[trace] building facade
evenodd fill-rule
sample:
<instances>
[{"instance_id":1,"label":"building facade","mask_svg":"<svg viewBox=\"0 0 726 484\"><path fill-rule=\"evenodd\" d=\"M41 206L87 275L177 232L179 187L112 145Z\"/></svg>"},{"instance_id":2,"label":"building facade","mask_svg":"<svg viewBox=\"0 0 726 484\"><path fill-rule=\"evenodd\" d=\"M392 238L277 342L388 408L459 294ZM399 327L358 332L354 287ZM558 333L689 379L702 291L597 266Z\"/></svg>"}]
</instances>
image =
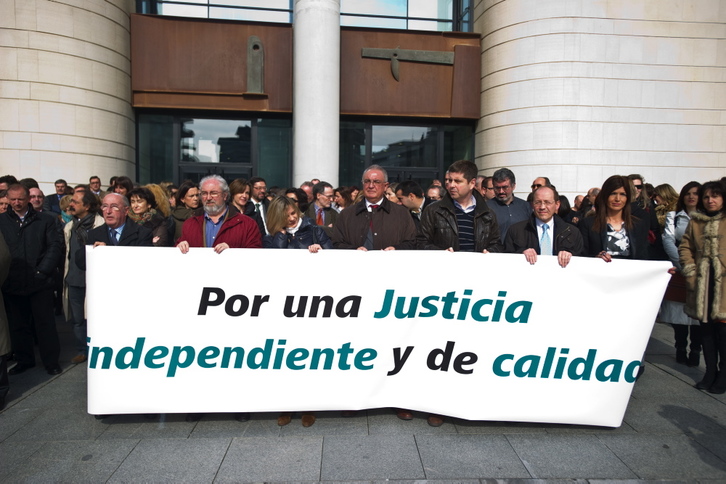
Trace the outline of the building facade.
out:
<instances>
[{"instance_id":1,"label":"building facade","mask_svg":"<svg viewBox=\"0 0 726 484\"><path fill-rule=\"evenodd\" d=\"M677 189L691 179L706 181L726 174L726 0L395 0L377 3L330 0L277 0L265 2L192 0L179 1L85 0L5 0L0 7L0 172L37 179L47 191L57 177L74 184L122 174L144 183L200 177L215 172L229 179L262 175L270 185L293 186L315 176L339 185L358 183L363 167L375 163L388 167L392 180L415 179L424 184L443 175L443 170L456 159L473 159L484 175L506 166L516 173L521 193L536 176L548 176L563 194L581 194L613 174L641 173L651 184L670 183Z\"/></svg>"}]
</instances>

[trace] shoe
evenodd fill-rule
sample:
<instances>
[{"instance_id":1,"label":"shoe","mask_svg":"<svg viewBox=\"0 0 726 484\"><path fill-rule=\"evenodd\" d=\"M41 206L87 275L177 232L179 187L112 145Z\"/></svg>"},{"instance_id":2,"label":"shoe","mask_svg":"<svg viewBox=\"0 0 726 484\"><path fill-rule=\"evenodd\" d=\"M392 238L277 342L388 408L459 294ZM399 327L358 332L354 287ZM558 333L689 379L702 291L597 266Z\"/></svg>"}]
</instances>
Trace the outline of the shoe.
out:
<instances>
[{"instance_id":1,"label":"shoe","mask_svg":"<svg viewBox=\"0 0 726 484\"><path fill-rule=\"evenodd\" d=\"M6 398L5 396L1 396L0 399L0 411L4 409L6 405Z\"/></svg>"},{"instance_id":2,"label":"shoe","mask_svg":"<svg viewBox=\"0 0 726 484\"><path fill-rule=\"evenodd\" d=\"M188 413L187 415L186 413L185 421L188 422L198 422L205 415L202 413Z\"/></svg>"},{"instance_id":3,"label":"shoe","mask_svg":"<svg viewBox=\"0 0 726 484\"><path fill-rule=\"evenodd\" d=\"M694 352L692 351L689 355L688 357L687 366L692 367L698 367L700 364L700 352Z\"/></svg>"},{"instance_id":4,"label":"shoe","mask_svg":"<svg viewBox=\"0 0 726 484\"><path fill-rule=\"evenodd\" d=\"M74 364L79 364L83 363L87 361L87 356L84 354L79 354L71 359L71 363Z\"/></svg>"},{"instance_id":5,"label":"shoe","mask_svg":"<svg viewBox=\"0 0 726 484\"><path fill-rule=\"evenodd\" d=\"M341 417L348 418L355 417L358 413L358 411L341 411L340 413Z\"/></svg>"},{"instance_id":6,"label":"shoe","mask_svg":"<svg viewBox=\"0 0 726 484\"><path fill-rule=\"evenodd\" d=\"M17 375L22 373L29 369L33 368L35 367L34 363L33 365L28 365L19 363L11 369L7 371L9 375Z\"/></svg>"},{"instance_id":7,"label":"shoe","mask_svg":"<svg viewBox=\"0 0 726 484\"><path fill-rule=\"evenodd\" d=\"M412 420L413 418L411 411L403 409L398 409L396 412L397 417L402 420Z\"/></svg>"},{"instance_id":8,"label":"shoe","mask_svg":"<svg viewBox=\"0 0 726 484\"><path fill-rule=\"evenodd\" d=\"M236 413L234 419L240 422L246 422L250 420L251 413L245 412L243 413Z\"/></svg>"},{"instance_id":9,"label":"shoe","mask_svg":"<svg viewBox=\"0 0 726 484\"><path fill-rule=\"evenodd\" d=\"M58 365L53 365L55 366L46 367L46 370L48 374L53 376L58 375L62 373L62 368Z\"/></svg>"},{"instance_id":10,"label":"shoe","mask_svg":"<svg viewBox=\"0 0 726 484\"><path fill-rule=\"evenodd\" d=\"M100 415L94 415L94 418L97 420L102 420L110 415L102 414Z\"/></svg>"},{"instance_id":11,"label":"shoe","mask_svg":"<svg viewBox=\"0 0 726 484\"><path fill-rule=\"evenodd\" d=\"M277 417L277 422L278 426L283 426L288 425L291 421L291 413L282 413Z\"/></svg>"},{"instance_id":12,"label":"shoe","mask_svg":"<svg viewBox=\"0 0 726 484\"><path fill-rule=\"evenodd\" d=\"M677 363L686 365L688 362L688 358L686 350L685 349L683 350L677 350L676 355L676 359Z\"/></svg>"},{"instance_id":13,"label":"shoe","mask_svg":"<svg viewBox=\"0 0 726 484\"><path fill-rule=\"evenodd\" d=\"M438 415L430 414L427 418L427 422L429 426L436 427L441 427L444 422L443 417Z\"/></svg>"},{"instance_id":14,"label":"shoe","mask_svg":"<svg viewBox=\"0 0 726 484\"><path fill-rule=\"evenodd\" d=\"M311 426L315 423L316 419L315 415L312 413L303 413L302 418L302 426L306 428Z\"/></svg>"}]
</instances>

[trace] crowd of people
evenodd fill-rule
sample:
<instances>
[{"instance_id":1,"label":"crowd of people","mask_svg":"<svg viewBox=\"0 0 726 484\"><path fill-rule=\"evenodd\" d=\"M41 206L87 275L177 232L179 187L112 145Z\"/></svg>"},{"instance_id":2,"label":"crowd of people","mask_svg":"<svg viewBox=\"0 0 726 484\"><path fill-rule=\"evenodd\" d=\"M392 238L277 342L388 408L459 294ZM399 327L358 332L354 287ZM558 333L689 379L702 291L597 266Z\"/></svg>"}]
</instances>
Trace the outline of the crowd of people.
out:
<instances>
[{"instance_id":1,"label":"crowd of people","mask_svg":"<svg viewBox=\"0 0 726 484\"><path fill-rule=\"evenodd\" d=\"M184 254L194 247L207 247L218 253L231 248L289 248L315 252L334 249L369 250L433 250L520 253L532 265L542 256L554 256L564 269L575 256L597 257L608 263L615 258L672 261L672 276L658 318L674 327L676 362L698 367L702 352L707 372L695 388L718 394L726 393L726 285L721 285L726 263L724 209L725 179L705 183L689 182L679 192L669 184L649 186L641 175L613 176L569 202L546 176L534 179L526 200L515 196L516 178L512 170L500 168L489 177L479 176L476 164L462 159L449 166L444 181L434 180L425 188L413 180L390 184L385 168L372 164L362 173L361 186L334 186L317 178L292 188L269 187L262 177L228 181L214 174L195 182L138 185L126 176L112 177L107 191L102 190L100 177L91 176L88 183L71 187L62 179L55 181L55 193L45 196L33 179L18 180L10 175L0 177L0 278L3 294L0 313L0 409L9 388L8 375L18 375L35 366L35 344L47 372L52 376L61 372L54 310L64 312L73 329L78 351L71 363L84 363L87 358L85 303L85 247L104 245L176 247ZM313 412L303 412L302 423L307 427L316 422ZM435 427L443 424L443 416L429 414L428 423ZM412 419L411 411L397 408L399 418ZM288 425L291 414L280 414L277 424ZM250 415L238 414L242 421Z\"/></svg>"}]
</instances>

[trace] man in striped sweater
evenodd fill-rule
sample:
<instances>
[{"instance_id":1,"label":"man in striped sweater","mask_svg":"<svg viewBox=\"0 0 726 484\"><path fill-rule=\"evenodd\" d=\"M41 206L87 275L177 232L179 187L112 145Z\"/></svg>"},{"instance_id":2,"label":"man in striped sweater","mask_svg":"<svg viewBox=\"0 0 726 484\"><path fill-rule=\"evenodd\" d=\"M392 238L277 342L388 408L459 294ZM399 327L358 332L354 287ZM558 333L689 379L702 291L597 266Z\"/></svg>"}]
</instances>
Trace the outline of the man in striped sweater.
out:
<instances>
[{"instance_id":1,"label":"man in striped sweater","mask_svg":"<svg viewBox=\"0 0 726 484\"><path fill-rule=\"evenodd\" d=\"M446 194L441 200L430 205L424 210L421 220L421 230L417 239L417 245L419 249L480 252L503 252L499 229L495 215L490 211L485 200L475 188L478 168L472 161L461 160L454 163L448 168L445 178Z\"/></svg>"}]
</instances>

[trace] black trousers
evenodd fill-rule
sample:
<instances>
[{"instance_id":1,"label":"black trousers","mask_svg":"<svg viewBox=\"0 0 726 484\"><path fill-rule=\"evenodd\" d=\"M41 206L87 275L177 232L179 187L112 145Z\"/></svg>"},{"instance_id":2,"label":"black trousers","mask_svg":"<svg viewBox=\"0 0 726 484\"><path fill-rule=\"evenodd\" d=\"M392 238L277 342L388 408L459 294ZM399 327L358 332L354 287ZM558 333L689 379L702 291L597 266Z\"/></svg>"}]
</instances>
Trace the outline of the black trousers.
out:
<instances>
[{"instance_id":1,"label":"black trousers","mask_svg":"<svg viewBox=\"0 0 726 484\"><path fill-rule=\"evenodd\" d=\"M19 365L30 366L35 365L35 357L33 331L33 324L35 327L35 333L38 339L39 350L42 362L46 368L58 365L60 350L59 340L55 323L54 304L54 295L52 289L45 289L29 295L14 295L3 292L3 296L8 320L12 346L15 358Z\"/></svg>"}]
</instances>

